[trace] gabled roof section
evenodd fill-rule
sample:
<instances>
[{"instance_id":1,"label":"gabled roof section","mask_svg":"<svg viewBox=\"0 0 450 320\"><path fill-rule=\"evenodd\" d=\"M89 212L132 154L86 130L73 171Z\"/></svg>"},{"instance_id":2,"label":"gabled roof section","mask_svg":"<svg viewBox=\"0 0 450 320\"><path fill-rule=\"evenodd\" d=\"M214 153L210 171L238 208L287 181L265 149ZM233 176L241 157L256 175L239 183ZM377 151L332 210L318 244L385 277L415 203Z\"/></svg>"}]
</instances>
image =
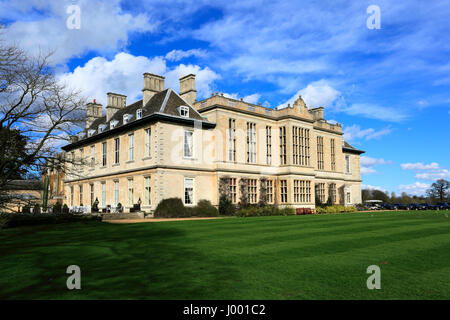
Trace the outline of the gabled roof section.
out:
<instances>
[{"instance_id":1,"label":"gabled roof section","mask_svg":"<svg viewBox=\"0 0 450 320\"><path fill-rule=\"evenodd\" d=\"M188 125L194 121L201 121L204 128L212 128L216 125L209 122L204 118L191 106L175 92L171 88L156 93L143 107L143 101L140 100L121 109L114 114L109 121L106 121L106 116L96 119L86 131L93 130L96 132L92 135L84 138L78 141L63 147L63 150L67 150L84 143L88 141L94 140L98 137L107 135L111 132L117 132L126 128L130 131L130 127L145 121L155 121L160 120L167 121L171 121ZM189 107L189 117L181 117L179 110L180 105ZM142 109L142 118L137 120L136 115L138 109ZM117 120L118 125L111 129L110 123ZM98 131L99 126L103 124L107 125L102 132ZM126 113L130 116L125 124L123 117Z\"/></svg>"},{"instance_id":2,"label":"gabled roof section","mask_svg":"<svg viewBox=\"0 0 450 320\"><path fill-rule=\"evenodd\" d=\"M365 152L365 151L357 149L348 143L349 142L344 141L343 146L343 152L358 154L366 153Z\"/></svg>"}]
</instances>

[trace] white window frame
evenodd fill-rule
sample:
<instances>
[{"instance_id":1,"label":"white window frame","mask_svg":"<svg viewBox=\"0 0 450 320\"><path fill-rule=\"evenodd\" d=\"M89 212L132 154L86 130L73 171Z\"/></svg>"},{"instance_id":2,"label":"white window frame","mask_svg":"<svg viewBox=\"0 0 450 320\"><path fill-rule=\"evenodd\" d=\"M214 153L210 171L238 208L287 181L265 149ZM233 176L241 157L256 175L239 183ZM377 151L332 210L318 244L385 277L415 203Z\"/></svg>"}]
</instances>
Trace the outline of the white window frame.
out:
<instances>
[{"instance_id":1,"label":"white window frame","mask_svg":"<svg viewBox=\"0 0 450 320\"><path fill-rule=\"evenodd\" d=\"M195 204L195 179L193 178L184 178L184 195L183 200L184 204L189 206ZM186 190L191 187L187 187L186 181L192 181L192 191L191 198L189 203L185 200L187 200L187 197L186 196L188 191Z\"/></svg>"},{"instance_id":2,"label":"white window frame","mask_svg":"<svg viewBox=\"0 0 450 320\"><path fill-rule=\"evenodd\" d=\"M102 187L102 191L101 202L102 200L101 205L103 207L105 207L106 203L106 183L104 182L101 183Z\"/></svg>"},{"instance_id":3,"label":"white window frame","mask_svg":"<svg viewBox=\"0 0 450 320\"><path fill-rule=\"evenodd\" d=\"M142 117L142 113L143 115L142 109L137 109L136 114L136 119L141 119Z\"/></svg>"},{"instance_id":4,"label":"white window frame","mask_svg":"<svg viewBox=\"0 0 450 320\"><path fill-rule=\"evenodd\" d=\"M151 205L151 177L149 176L145 177L144 178L144 205Z\"/></svg>"},{"instance_id":5,"label":"white window frame","mask_svg":"<svg viewBox=\"0 0 450 320\"><path fill-rule=\"evenodd\" d=\"M185 106L180 106L180 116L183 117L189 117L189 107Z\"/></svg>"},{"instance_id":6,"label":"white window frame","mask_svg":"<svg viewBox=\"0 0 450 320\"><path fill-rule=\"evenodd\" d=\"M132 179L128 179L128 204L131 208L133 206L134 202L134 180Z\"/></svg>"},{"instance_id":7,"label":"white window frame","mask_svg":"<svg viewBox=\"0 0 450 320\"><path fill-rule=\"evenodd\" d=\"M114 182L114 207L117 207L117 205L119 202L119 182L120 181L116 180Z\"/></svg>"},{"instance_id":8,"label":"white window frame","mask_svg":"<svg viewBox=\"0 0 450 320\"><path fill-rule=\"evenodd\" d=\"M129 149L129 161L133 161L134 159L134 133L132 133L128 135Z\"/></svg>"},{"instance_id":9,"label":"white window frame","mask_svg":"<svg viewBox=\"0 0 450 320\"><path fill-rule=\"evenodd\" d=\"M116 138L114 141L115 149L114 158L114 162L115 164L119 164L120 162L120 138Z\"/></svg>"},{"instance_id":10,"label":"white window frame","mask_svg":"<svg viewBox=\"0 0 450 320\"><path fill-rule=\"evenodd\" d=\"M345 161L346 169L346 173L349 174L351 173L350 162L350 157L349 155L345 155Z\"/></svg>"},{"instance_id":11,"label":"white window frame","mask_svg":"<svg viewBox=\"0 0 450 320\"><path fill-rule=\"evenodd\" d=\"M107 164L107 142L103 142L102 145L102 166L106 166Z\"/></svg>"},{"instance_id":12,"label":"white window frame","mask_svg":"<svg viewBox=\"0 0 450 320\"><path fill-rule=\"evenodd\" d=\"M90 167L93 168L94 168L95 164L95 145L91 146L91 152Z\"/></svg>"},{"instance_id":13,"label":"white window frame","mask_svg":"<svg viewBox=\"0 0 450 320\"><path fill-rule=\"evenodd\" d=\"M193 158L194 156L194 131L190 130L186 130L184 131L183 140L183 156L186 158ZM191 137L191 141L190 139L191 144L192 145L188 146L189 142L189 140L187 140L187 136L190 135ZM189 150L185 147L189 146ZM186 152L189 151L191 152Z\"/></svg>"},{"instance_id":14,"label":"white window frame","mask_svg":"<svg viewBox=\"0 0 450 320\"><path fill-rule=\"evenodd\" d=\"M150 157L151 155L151 128L147 128L146 130L145 128L145 156Z\"/></svg>"}]
</instances>

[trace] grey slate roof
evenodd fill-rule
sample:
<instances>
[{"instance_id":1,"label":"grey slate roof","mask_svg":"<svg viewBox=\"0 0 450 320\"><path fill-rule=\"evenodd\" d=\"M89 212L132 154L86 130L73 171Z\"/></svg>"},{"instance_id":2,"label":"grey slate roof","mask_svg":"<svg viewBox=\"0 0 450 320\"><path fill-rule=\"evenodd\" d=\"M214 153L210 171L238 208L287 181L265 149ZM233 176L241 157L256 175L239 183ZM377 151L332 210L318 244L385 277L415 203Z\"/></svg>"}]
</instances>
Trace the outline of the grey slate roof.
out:
<instances>
[{"instance_id":1,"label":"grey slate roof","mask_svg":"<svg viewBox=\"0 0 450 320\"><path fill-rule=\"evenodd\" d=\"M351 152L359 154L365 153L365 151L357 149L348 143L349 142L344 141L343 148L344 151Z\"/></svg>"},{"instance_id":2,"label":"grey slate roof","mask_svg":"<svg viewBox=\"0 0 450 320\"><path fill-rule=\"evenodd\" d=\"M169 88L155 94L147 103L144 107L142 107L143 101L141 100L129 105L126 107L118 110L108 122L106 122L106 116L96 119L87 130L96 130L97 134L99 125L103 124L107 125L104 132L110 130L110 122L115 120L119 121L116 127L123 125L123 117L126 113L131 115L128 121L129 122L136 120L136 113L139 108L143 110L142 118L155 113L161 113L173 116L180 117L180 112L176 109L180 106L189 106L189 117L187 118L198 120L204 120L202 116L175 92Z\"/></svg>"}]
</instances>

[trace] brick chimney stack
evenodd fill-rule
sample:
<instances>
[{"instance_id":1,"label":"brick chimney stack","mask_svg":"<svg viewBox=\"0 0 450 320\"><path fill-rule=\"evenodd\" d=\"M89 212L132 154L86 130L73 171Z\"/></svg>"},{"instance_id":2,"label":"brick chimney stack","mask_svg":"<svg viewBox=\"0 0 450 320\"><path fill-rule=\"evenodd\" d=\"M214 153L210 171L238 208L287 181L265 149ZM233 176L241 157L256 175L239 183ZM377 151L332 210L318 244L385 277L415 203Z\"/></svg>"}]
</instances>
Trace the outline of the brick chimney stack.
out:
<instances>
[{"instance_id":1,"label":"brick chimney stack","mask_svg":"<svg viewBox=\"0 0 450 320\"><path fill-rule=\"evenodd\" d=\"M150 99L157 93L163 90L164 90L164 84L165 78L161 76L149 73L144 73L144 87L142 91L143 91L143 106L145 106Z\"/></svg>"},{"instance_id":2,"label":"brick chimney stack","mask_svg":"<svg viewBox=\"0 0 450 320\"><path fill-rule=\"evenodd\" d=\"M126 96L120 94L109 92L107 94L108 103L107 101L106 112L106 122L108 122L119 109L127 107L126 106Z\"/></svg>"},{"instance_id":3,"label":"brick chimney stack","mask_svg":"<svg viewBox=\"0 0 450 320\"><path fill-rule=\"evenodd\" d=\"M197 99L195 85L195 76L194 74L190 74L186 76L182 76L179 80L180 80L180 95L186 102L192 106L196 101Z\"/></svg>"},{"instance_id":4,"label":"brick chimney stack","mask_svg":"<svg viewBox=\"0 0 450 320\"><path fill-rule=\"evenodd\" d=\"M96 119L102 117L102 105L97 103L96 102L95 98L92 103L88 103L87 105L86 122L86 128L89 128Z\"/></svg>"}]
</instances>

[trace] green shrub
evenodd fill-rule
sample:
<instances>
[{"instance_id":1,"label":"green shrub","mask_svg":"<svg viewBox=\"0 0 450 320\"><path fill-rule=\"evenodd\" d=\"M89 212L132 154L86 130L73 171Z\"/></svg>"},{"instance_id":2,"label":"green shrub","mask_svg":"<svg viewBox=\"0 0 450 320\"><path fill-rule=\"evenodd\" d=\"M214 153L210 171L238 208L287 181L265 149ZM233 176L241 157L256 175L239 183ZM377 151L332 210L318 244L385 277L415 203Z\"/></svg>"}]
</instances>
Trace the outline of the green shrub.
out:
<instances>
[{"instance_id":1,"label":"green shrub","mask_svg":"<svg viewBox=\"0 0 450 320\"><path fill-rule=\"evenodd\" d=\"M64 203L62 210L62 211L64 214L68 214L69 212L69 208L66 203L65 205Z\"/></svg>"},{"instance_id":2,"label":"green shrub","mask_svg":"<svg viewBox=\"0 0 450 320\"><path fill-rule=\"evenodd\" d=\"M219 201L219 214L222 215L234 215L236 211L236 207L228 197L224 195L221 195Z\"/></svg>"},{"instance_id":3,"label":"green shrub","mask_svg":"<svg viewBox=\"0 0 450 320\"><path fill-rule=\"evenodd\" d=\"M179 198L170 198L160 201L154 213L154 217L172 218L181 217L185 217L189 215L187 214L192 214L193 209L186 209L181 199Z\"/></svg>"},{"instance_id":4,"label":"green shrub","mask_svg":"<svg viewBox=\"0 0 450 320\"><path fill-rule=\"evenodd\" d=\"M209 200L199 200L197 204L194 208L193 213L192 215L200 217L213 217L218 216L218 212L217 208L213 206Z\"/></svg>"},{"instance_id":5,"label":"green shrub","mask_svg":"<svg viewBox=\"0 0 450 320\"><path fill-rule=\"evenodd\" d=\"M328 213L337 213L350 212L354 212L358 210L353 206L336 205L332 205L330 206L320 207L316 207L316 213L321 214Z\"/></svg>"},{"instance_id":6,"label":"green shrub","mask_svg":"<svg viewBox=\"0 0 450 320\"><path fill-rule=\"evenodd\" d=\"M267 216L280 216L295 215L295 209L291 207L279 208L275 206L271 205L267 205L265 206L250 206L246 208L242 208L235 213L236 216L241 217Z\"/></svg>"},{"instance_id":7,"label":"green shrub","mask_svg":"<svg viewBox=\"0 0 450 320\"><path fill-rule=\"evenodd\" d=\"M61 203L58 202L54 204L53 207L53 212L54 214L59 213L63 212L62 211L62 207Z\"/></svg>"},{"instance_id":8,"label":"green shrub","mask_svg":"<svg viewBox=\"0 0 450 320\"><path fill-rule=\"evenodd\" d=\"M33 209L33 213L39 213L41 212L41 208L40 208L39 204L35 204Z\"/></svg>"},{"instance_id":9,"label":"green shrub","mask_svg":"<svg viewBox=\"0 0 450 320\"><path fill-rule=\"evenodd\" d=\"M281 214L280 215L286 216L291 215L295 215L296 213L294 208L290 207L286 207L279 209L279 210Z\"/></svg>"},{"instance_id":10,"label":"green shrub","mask_svg":"<svg viewBox=\"0 0 450 320\"><path fill-rule=\"evenodd\" d=\"M19 227L23 226L44 225L58 224L63 223L84 222L97 221L101 221L101 217L97 216L85 215L63 214L36 214L14 213L0 213L0 229Z\"/></svg>"}]
</instances>

